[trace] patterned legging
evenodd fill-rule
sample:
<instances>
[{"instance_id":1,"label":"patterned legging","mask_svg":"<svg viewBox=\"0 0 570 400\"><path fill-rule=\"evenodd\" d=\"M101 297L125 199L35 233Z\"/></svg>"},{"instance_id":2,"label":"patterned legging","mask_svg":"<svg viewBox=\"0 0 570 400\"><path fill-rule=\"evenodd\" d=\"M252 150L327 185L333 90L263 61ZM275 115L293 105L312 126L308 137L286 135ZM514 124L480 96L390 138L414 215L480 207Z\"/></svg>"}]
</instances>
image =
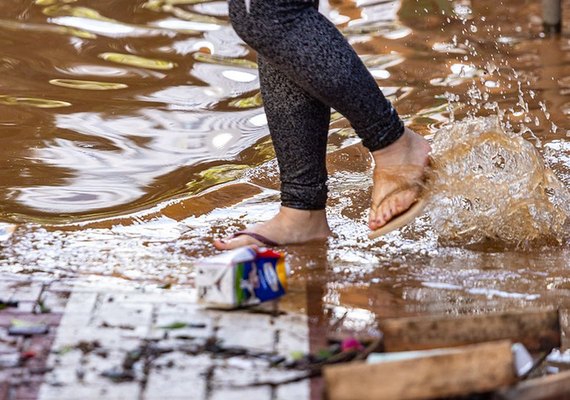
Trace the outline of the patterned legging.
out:
<instances>
[{"instance_id":1,"label":"patterned legging","mask_svg":"<svg viewBox=\"0 0 570 400\"><path fill-rule=\"evenodd\" d=\"M261 92L269 127L281 174L281 200L283 206L299 209L312 210L325 209L327 192L326 148L331 107L346 117L366 147L371 151L383 148L394 142L403 134L404 126L396 111L384 96L373 78L353 49L334 25L318 12L315 0L251 0L251 7L248 13L244 0L229 0L230 19L237 34L258 53L258 58Z\"/></svg>"}]
</instances>

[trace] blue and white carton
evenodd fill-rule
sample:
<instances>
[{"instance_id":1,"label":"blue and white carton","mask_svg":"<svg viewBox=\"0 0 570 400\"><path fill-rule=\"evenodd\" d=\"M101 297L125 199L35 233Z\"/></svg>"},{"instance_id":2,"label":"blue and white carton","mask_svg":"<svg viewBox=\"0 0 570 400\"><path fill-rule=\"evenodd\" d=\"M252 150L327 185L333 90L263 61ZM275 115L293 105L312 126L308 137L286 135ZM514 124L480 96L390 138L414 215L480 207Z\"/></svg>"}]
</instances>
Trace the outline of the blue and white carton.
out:
<instances>
[{"instance_id":1,"label":"blue and white carton","mask_svg":"<svg viewBox=\"0 0 570 400\"><path fill-rule=\"evenodd\" d=\"M195 263L196 273L196 284L198 291L198 301L203 304L223 308L233 308L258 304L262 302L274 300L284 295L287 289L287 278L289 274L289 270L285 262L284 254L266 248L244 247L215 256L201 260Z\"/></svg>"}]
</instances>

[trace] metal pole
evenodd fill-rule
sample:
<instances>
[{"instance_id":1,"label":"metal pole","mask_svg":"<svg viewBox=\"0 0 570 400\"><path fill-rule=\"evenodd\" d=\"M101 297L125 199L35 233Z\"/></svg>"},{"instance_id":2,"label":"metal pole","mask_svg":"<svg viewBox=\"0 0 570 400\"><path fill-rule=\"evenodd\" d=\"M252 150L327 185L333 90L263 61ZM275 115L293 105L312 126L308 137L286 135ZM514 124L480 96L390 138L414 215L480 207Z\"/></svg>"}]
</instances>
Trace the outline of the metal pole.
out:
<instances>
[{"instance_id":1,"label":"metal pole","mask_svg":"<svg viewBox=\"0 0 570 400\"><path fill-rule=\"evenodd\" d=\"M546 33L561 33L562 9L562 0L542 0L543 17L544 29Z\"/></svg>"}]
</instances>

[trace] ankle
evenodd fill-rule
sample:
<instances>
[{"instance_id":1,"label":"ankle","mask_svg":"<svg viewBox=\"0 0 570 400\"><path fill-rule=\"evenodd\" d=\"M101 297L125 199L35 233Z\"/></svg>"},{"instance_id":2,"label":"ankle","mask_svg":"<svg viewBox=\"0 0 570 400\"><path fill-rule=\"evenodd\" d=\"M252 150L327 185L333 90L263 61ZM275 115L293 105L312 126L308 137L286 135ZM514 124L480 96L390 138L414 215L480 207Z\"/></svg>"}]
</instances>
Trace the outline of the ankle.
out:
<instances>
[{"instance_id":1,"label":"ankle","mask_svg":"<svg viewBox=\"0 0 570 400\"><path fill-rule=\"evenodd\" d=\"M424 164L428 156L431 151L431 147L428 141L422 136L407 128L406 127L404 134L395 142L385 148L372 152L372 153L376 166L412 163L413 164Z\"/></svg>"},{"instance_id":2,"label":"ankle","mask_svg":"<svg viewBox=\"0 0 570 400\"><path fill-rule=\"evenodd\" d=\"M413 132L406 128L405 129L404 134L393 143L386 147L376 150L371 153L375 161L377 162L381 159L389 158L400 154L403 150L411 147L411 137Z\"/></svg>"},{"instance_id":3,"label":"ankle","mask_svg":"<svg viewBox=\"0 0 570 400\"><path fill-rule=\"evenodd\" d=\"M325 210L301 210L282 206L276 217L283 227L298 230L300 226L307 229L312 229L326 227L328 228L328 224Z\"/></svg>"},{"instance_id":4,"label":"ankle","mask_svg":"<svg viewBox=\"0 0 570 400\"><path fill-rule=\"evenodd\" d=\"M298 209L282 206L280 209L278 216L291 220L307 222L324 218L326 219L326 215L325 210L306 210Z\"/></svg>"}]
</instances>

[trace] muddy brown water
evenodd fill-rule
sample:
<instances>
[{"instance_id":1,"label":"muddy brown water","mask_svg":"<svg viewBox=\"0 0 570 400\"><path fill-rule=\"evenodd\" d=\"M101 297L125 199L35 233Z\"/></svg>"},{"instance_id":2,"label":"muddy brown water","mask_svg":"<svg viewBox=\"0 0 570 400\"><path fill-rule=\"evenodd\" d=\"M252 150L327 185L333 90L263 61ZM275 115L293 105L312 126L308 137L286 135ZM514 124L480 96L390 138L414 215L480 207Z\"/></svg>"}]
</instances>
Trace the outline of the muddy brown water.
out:
<instances>
[{"instance_id":1,"label":"muddy brown water","mask_svg":"<svg viewBox=\"0 0 570 400\"><path fill-rule=\"evenodd\" d=\"M1 135L0 202L2 221L17 224L16 234L2 243L1 274L32 274L39 278L98 282L101 276L113 276L129 282L157 285L168 282L192 286L192 260L212 254L211 239L271 216L278 208L278 175L259 94L254 52L241 42L228 23L226 1L174 0L129 1L125 0L3 0L0 4L0 131ZM500 237L484 234L450 237L437 213L422 217L412 225L373 242L366 238L366 212L370 191L370 160L342 116L332 114L329 147L330 196L329 217L336 236L327 243L286 248L293 271L291 290L284 302L288 308L309 313L314 330L377 333L376 317L427 313L476 313L488 310L568 304L570 296L570 254L561 203L557 209L538 208L513 223L520 231L549 212L540 229L556 228L548 238ZM570 39L541 36L540 2L527 0L491 1L393 1L389 0L321 1L321 10L345 33L409 126L433 140L436 132L472 116L479 118L501 114L503 123L537 150L564 190L570 182L570 146L566 137L570 127ZM494 204L505 206L505 192L497 191Z\"/></svg>"}]
</instances>

